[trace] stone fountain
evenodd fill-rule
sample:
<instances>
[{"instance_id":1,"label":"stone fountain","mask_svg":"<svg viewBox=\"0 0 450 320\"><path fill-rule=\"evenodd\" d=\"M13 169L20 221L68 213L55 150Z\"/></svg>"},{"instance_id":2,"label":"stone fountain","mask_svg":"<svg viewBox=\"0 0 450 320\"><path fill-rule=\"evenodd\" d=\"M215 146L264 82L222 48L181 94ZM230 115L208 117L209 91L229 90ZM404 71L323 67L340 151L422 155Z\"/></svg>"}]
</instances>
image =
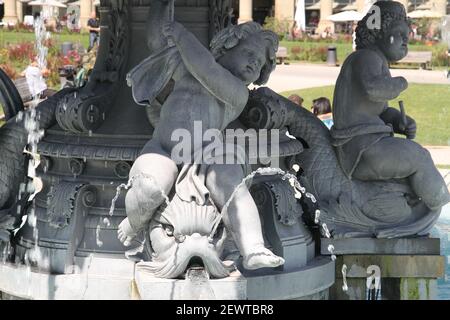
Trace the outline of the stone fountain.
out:
<instances>
[{"instance_id":1,"label":"stone fountain","mask_svg":"<svg viewBox=\"0 0 450 320\"><path fill-rule=\"evenodd\" d=\"M43 188L36 196L33 204L21 207L21 215L35 213L36 225L26 223L6 241L1 242L4 262L0 268L0 291L12 296L29 299L130 299L138 297L145 299L184 299L194 297L225 299L273 299L328 298L328 288L334 283L334 262L328 257L316 256L315 242L310 231L301 220L302 204L296 199L289 183L279 178L262 175L254 179L251 191L259 208L264 227L264 236L267 246L285 259L285 265L274 269L265 268L255 271L244 270L239 264L225 278L208 280L206 294L197 294L191 277L171 279L157 277L150 272L136 267L136 261L145 260L148 247L145 235L140 235L126 248L117 237L118 226L126 216L124 191L117 199L113 213L110 215L111 203L119 186L127 183L132 165L153 133L155 107L144 107L137 104L126 81L126 74L152 53L146 43L149 8L151 0L131 0L127 1L102 1L100 6L101 24L101 40L95 68L86 86L76 90L67 90L37 107L52 119L40 126L47 131L37 147L41 162L36 173L43 181ZM206 48L215 35L229 24L231 7L228 1L182 0L175 3L174 19L184 25ZM281 167L287 170L287 159L302 151L303 147L297 140L285 139L281 143L280 151ZM232 126L246 127L238 120ZM39 255L29 254L37 250Z\"/></svg>"},{"instance_id":2,"label":"stone fountain","mask_svg":"<svg viewBox=\"0 0 450 320\"><path fill-rule=\"evenodd\" d=\"M65 90L36 106L40 128L46 131L36 150L25 155L39 160L35 175L42 183L38 191L23 170L22 151L28 141L11 136L26 137L21 120L12 118L2 129L2 144L16 147L10 170L4 165L0 173L9 179L3 190L5 200L0 217L0 291L7 296L30 299L365 299L366 270L373 265L381 267L383 298L404 298L412 283L423 282L426 288L442 274L438 240L426 238L448 196L443 190L439 200L410 182L412 173L398 179L384 178L385 172L367 178L363 154L377 143L390 141L392 131L413 138L416 123L403 112L396 114L386 103L406 88L405 80L390 77L385 56L397 52L380 50L384 38L360 27L374 42L365 44L344 63L335 98L335 128L331 132L312 114L265 87L250 91L245 86L251 83L264 84L273 70L278 39L252 22L239 26L230 26L230 0L177 0L145 0L101 1L101 40L96 65L85 87ZM209 121L223 120L211 128L247 133L258 142L258 151L248 147L245 165L226 167L183 162L172 165L161 150L174 122L189 129L188 117L210 115ZM9 81L2 78L2 93L11 117L21 109L14 101ZM389 16L383 30L403 19L404 14L395 6L380 4L381 12ZM378 107L382 106L376 118L370 110L362 118L345 111L346 106ZM434 175L435 170L424 153L419 160L426 177ZM244 59L242 52L253 54L243 74L237 67ZM384 70L383 81L393 81L389 89L373 75L374 70ZM264 141L260 133L277 129L278 136ZM196 111L193 99L199 104L210 98L207 110ZM354 65L374 67L359 74L349 70ZM356 154L358 162L348 170L348 157ZM259 152L262 144L272 152L263 158ZM428 181L428 188L438 190L440 181ZM400 149L411 142L403 139L394 141ZM213 113L213 105L223 106L224 114ZM428 291L412 298L432 298ZM391 47L399 43L404 40L391 37ZM163 183L172 173L177 182ZM377 63L363 62L375 54ZM356 80L352 74L369 76ZM403 264L410 266L406 271L398 267ZM373 101L358 93L365 91ZM238 214L243 205L246 215Z\"/></svg>"}]
</instances>

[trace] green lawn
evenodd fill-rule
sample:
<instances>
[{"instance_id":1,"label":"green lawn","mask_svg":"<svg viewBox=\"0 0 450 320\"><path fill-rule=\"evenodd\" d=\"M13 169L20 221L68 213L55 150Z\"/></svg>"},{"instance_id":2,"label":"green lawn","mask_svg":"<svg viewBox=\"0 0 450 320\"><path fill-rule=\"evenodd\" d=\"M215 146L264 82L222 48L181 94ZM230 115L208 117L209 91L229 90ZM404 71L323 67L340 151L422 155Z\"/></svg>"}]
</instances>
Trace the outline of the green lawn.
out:
<instances>
[{"instance_id":1,"label":"green lawn","mask_svg":"<svg viewBox=\"0 0 450 320\"><path fill-rule=\"evenodd\" d=\"M28 32L14 32L10 31L0 30L0 48L4 47L9 44L16 43L31 41L35 42L35 37L34 33ZM52 33L51 36L58 44L65 42L81 43L87 49L89 45L89 36L87 33L81 34L74 33L70 34L65 33L61 34L56 33Z\"/></svg>"},{"instance_id":2,"label":"green lawn","mask_svg":"<svg viewBox=\"0 0 450 320\"><path fill-rule=\"evenodd\" d=\"M289 53L290 53L292 48L295 47L305 48L308 47L320 47L335 46L336 48L338 60L339 62L343 62L348 55L352 52L352 44L350 43L333 43L317 42L295 41L281 41L279 45L287 48Z\"/></svg>"},{"instance_id":3,"label":"green lawn","mask_svg":"<svg viewBox=\"0 0 450 320\"><path fill-rule=\"evenodd\" d=\"M318 42L304 41L287 41L285 40L280 42L280 46L286 47L290 55L292 47L299 47L302 49L316 47L322 47L335 46L337 53L338 63L342 64L347 56L353 51L352 47L352 43L329 43L322 41ZM426 45L420 44L409 44L409 51L433 51L433 59L432 64L433 68L437 67L437 68L448 65L446 58L446 54L447 46L443 44L438 44L431 47ZM417 68L417 65L411 65L410 67ZM403 65L400 67L409 67ZM324 63L319 61L318 63ZM444 58L441 56L444 55Z\"/></svg>"},{"instance_id":4,"label":"green lawn","mask_svg":"<svg viewBox=\"0 0 450 320\"><path fill-rule=\"evenodd\" d=\"M403 100L407 114L411 116L416 120L418 127L417 142L423 145L431 145L436 146L443 145L447 146L450 145L450 85L412 84L410 84L409 88L395 101L390 102L390 106L398 108L398 101ZM312 100L319 97L327 97L332 101L334 86L327 86L316 88L292 91L282 93L285 97L293 93L298 94L305 99L304 106L309 109L312 105Z\"/></svg>"},{"instance_id":5,"label":"green lawn","mask_svg":"<svg viewBox=\"0 0 450 320\"><path fill-rule=\"evenodd\" d=\"M410 84L408 90L402 94L399 98L389 104L393 107L398 107L398 100L404 101L406 111L410 115L417 121L418 127L418 133L416 141L424 145L431 145L435 146L444 145L450 145L450 86L446 85ZM305 99L304 106L309 109L312 105L312 100L322 96L327 97L332 101L334 86L325 86L316 88L292 91L282 93L285 97L293 93L298 94ZM0 126L4 123L0 119ZM0 108L0 114L4 113Z\"/></svg>"}]
</instances>

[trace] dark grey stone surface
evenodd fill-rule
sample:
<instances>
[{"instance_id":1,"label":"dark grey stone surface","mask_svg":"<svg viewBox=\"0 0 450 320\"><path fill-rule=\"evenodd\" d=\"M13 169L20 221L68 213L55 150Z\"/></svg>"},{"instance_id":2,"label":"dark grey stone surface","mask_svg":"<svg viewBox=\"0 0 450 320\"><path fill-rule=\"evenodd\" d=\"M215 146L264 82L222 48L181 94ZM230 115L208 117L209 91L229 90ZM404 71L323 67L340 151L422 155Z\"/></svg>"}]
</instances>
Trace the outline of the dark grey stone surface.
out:
<instances>
[{"instance_id":1,"label":"dark grey stone surface","mask_svg":"<svg viewBox=\"0 0 450 320\"><path fill-rule=\"evenodd\" d=\"M346 278L366 278L369 274L367 269L371 266L378 266L380 269L380 278L433 278L435 279L443 277L445 273L445 257L437 255L343 255L336 258L336 278L343 278L342 271L343 265L347 265Z\"/></svg>"},{"instance_id":2,"label":"dark grey stone surface","mask_svg":"<svg viewBox=\"0 0 450 320\"><path fill-rule=\"evenodd\" d=\"M378 255L382 254L387 255L440 255L440 238L403 238L387 239L365 238L354 239L350 238L340 239L331 239L323 238L321 241L321 255L328 255L332 254L328 250L329 245L334 246L334 254L339 255L372 254Z\"/></svg>"}]
</instances>

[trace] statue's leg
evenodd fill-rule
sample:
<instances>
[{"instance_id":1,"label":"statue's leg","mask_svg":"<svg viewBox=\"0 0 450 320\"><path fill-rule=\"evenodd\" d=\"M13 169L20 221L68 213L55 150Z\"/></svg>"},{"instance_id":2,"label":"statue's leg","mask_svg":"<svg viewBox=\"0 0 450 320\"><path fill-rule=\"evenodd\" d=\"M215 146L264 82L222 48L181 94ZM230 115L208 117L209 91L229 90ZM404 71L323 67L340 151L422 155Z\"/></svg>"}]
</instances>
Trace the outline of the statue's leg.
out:
<instances>
[{"instance_id":1,"label":"statue's leg","mask_svg":"<svg viewBox=\"0 0 450 320\"><path fill-rule=\"evenodd\" d=\"M130 172L130 179L132 179L132 186L126 195L125 202L127 217L120 225L118 232L119 240L125 245L129 245L131 241L137 234L140 231L147 226L157 208L164 202L172 187L178 174L178 170L176 164L168 157L162 154L154 153L148 153L140 156L135 162Z\"/></svg>"},{"instance_id":2,"label":"statue's leg","mask_svg":"<svg viewBox=\"0 0 450 320\"><path fill-rule=\"evenodd\" d=\"M450 201L450 196L443 178L435 166L429 152L421 146L413 141L405 139L389 137L381 140L364 152L360 162L354 173L354 178L362 180L381 180L409 178L411 185L417 196L421 198L430 209L437 209L444 205Z\"/></svg>"},{"instance_id":3,"label":"statue's leg","mask_svg":"<svg viewBox=\"0 0 450 320\"><path fill-rule=\"evenodd\" d=\"M269 250L265 248L262 233L261 223L257 207L247 187L244 185L239 188L226 210L222 211L224 207L236 188L242 181L244 177L241 165L213 165L208 170L206 186L210 192L213 200L218 207L224 214L223 218L226 226L231 233L244 259L243 263L246 269L256 269L264 267L276 267L284 264L284 259L275 255Z\"/></svg>"}]
</instances>

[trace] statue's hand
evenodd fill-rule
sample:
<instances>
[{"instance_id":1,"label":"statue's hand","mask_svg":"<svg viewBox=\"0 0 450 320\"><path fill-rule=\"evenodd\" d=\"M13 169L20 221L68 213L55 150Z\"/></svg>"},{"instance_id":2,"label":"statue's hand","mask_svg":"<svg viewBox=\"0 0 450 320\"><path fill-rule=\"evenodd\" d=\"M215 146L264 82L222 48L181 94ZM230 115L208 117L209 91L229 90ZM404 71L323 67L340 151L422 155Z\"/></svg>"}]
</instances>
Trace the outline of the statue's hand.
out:
<instances>
[{"instance_id":1,"label":"statue's hand","mask_svg":"<svg viewBox=\"0 0 450 320\"><path fill-rule=\"evenodd\" d=\"M408 87L408 82L404 77L400 76L398 77L392 78L395 79L397 84L398 84L400 92L401 91L403 91L407 89Z\"/></svg>"},{"instance_id":2,"label":"statue's hand","mask_svg":"<svg viewBox=\"0 0 450 320\"><path fill-rule=\"evenodd\" d=\"M415 120L408 116L403 117L405 118L399 119L398 133L401 134L405 135L409 140L415 139L417 130L417 126Z\"/></svg>"},{"instance_id":3,"label":"statue's hand","mask_svg":"<svg viewBox=\"0 0 450 320\"><path fill-rule=\"evenodd\" d=\"M167 21L162 27L162 34L167 38L172 38L174 33L174 22L172 21Z\"/></svg>"},{"instance_id":4,"label":"statue's hand","mask_svg":"<svg viewBox=\"0 0 450 320\"><path fill-rule=\"evenodd\" d=\"M168 42L173 42L177 39L180 34L182 29L182 25L177 22L171 21L169 21L165 23L162 28L162 34L170 41Z\"/></svg>"}]
</instances>

